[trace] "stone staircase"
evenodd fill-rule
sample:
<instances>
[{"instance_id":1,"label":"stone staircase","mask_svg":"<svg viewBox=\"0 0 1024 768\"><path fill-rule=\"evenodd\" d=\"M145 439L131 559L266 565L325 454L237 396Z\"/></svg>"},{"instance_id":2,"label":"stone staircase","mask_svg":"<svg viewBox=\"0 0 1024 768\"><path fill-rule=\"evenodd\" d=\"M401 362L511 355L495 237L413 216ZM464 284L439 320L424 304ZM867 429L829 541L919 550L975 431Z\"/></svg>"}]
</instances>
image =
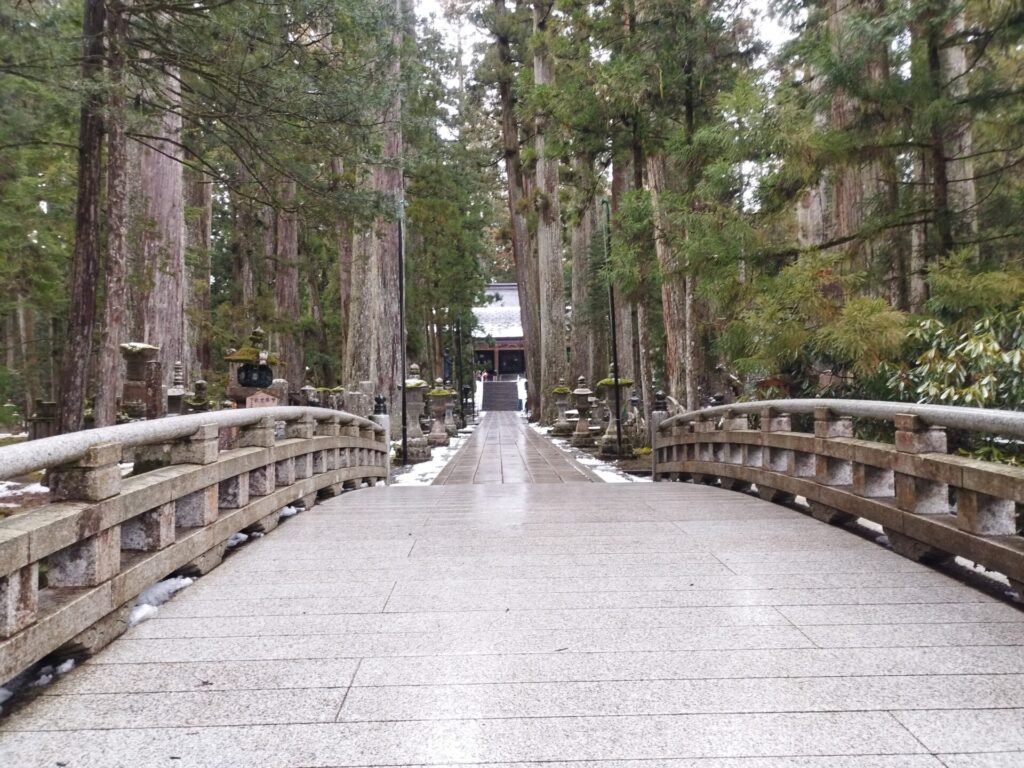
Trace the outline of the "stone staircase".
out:
<instances>
[{"instance_id":1,"label":"stone staircase","mask_svg":"<svg viewBox=\"0 0 1024 768\"><path fill-rule=\"evenodd\" d=\"M481 411L518 411L518 386L516 382L490 381L483 383L483 394Z\"/></svg>"}]
</instances>

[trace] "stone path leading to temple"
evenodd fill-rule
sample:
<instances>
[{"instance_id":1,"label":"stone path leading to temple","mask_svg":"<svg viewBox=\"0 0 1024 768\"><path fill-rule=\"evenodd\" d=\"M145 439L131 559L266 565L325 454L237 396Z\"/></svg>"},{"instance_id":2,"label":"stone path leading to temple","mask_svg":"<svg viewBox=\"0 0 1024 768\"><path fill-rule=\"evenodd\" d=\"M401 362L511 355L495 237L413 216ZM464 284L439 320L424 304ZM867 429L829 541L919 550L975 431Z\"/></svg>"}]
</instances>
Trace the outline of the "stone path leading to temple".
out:
<instances>
[{"instance_id":1,"label":"stone path leading to temple","mask_svg":"<svg viewBox=\"0 0 1024 768\"><path fill-rule=\"evenodd\" d=\"M596 475L577 462L547 439L528 428L522 415L516 412L498 411L486 413L468 441L438 475L433 485L492 484L594 482L603 482Z\"/></svg>"},{"instance_id":2,"label":"stone path leading to temple","mask_svg":"<svg viewBox=\"0 0 1024 768\"><path fill-rule=\"evenodd\" d=\"M460 766L574 768L990 768L1024 766L1024 626L1020 611L858 536L747 495L691 484L509 483L547 476L531 458L514 471L503 420L488 420L475 447L461 457L477 484L363 488L317 506L230 556L226 562L0 724L0 766L157 767ZM512 438L523 452L532 438Z\"/></svg>"}]
</instances>

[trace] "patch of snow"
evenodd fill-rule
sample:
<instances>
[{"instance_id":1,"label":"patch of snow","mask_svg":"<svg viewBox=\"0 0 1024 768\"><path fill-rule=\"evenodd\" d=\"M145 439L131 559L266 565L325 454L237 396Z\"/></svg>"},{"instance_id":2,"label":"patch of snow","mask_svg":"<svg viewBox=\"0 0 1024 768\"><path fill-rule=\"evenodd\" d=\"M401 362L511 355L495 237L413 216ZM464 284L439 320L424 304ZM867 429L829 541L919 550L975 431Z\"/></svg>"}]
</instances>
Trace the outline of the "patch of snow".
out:
<instances>
[{"instance_id":1,"label":"patch of snow","mask_svg":"<svg viewBox=\"0 0 1024 768\"><path fill-rule=\"evenodd\" d=\"M0 481L0 499L20 497L32 494L46 494L49 490L40 483L36 482L25 484L14 481Z\"/></svg>"},{"instance_id":2,"label":"patch of snow","mask_svg":"<svg viewBox=\"0 0 1024 768\"><path fill-rule=\"evenodd\" d=\"M15 696L18 691L25 688L42 687L52 682L55 678L65 674L73 669L75 665L75 659L68 659L55 667L50 664L33 666L19 674L0 688L0 715L3 711L3 704Z\"/></svg>"},{"instance_id":3,"label":"patch of snow","mask_svg":"<svg viewBox=\"0 0 1024 768\"><path fill-rule=\"evenodd\" d=\"M299 507L289 505L280 510L279 519L288 518L297 514L301 511Z\"/></svg>"},{"instance_id":4,"label":"patch of snow","mask_svg":"<svg viewBox=\"0 0 1024 768\"><path fill-rule=\"evenodd\" d=\"M158 582L140 593L135 605L150 605L156 607L166 602L177 592L193 584L195 580L189 577L174 577Z\"/></svg>"},{"instance_id":5,"label":"patch of snow","mask_svg":"<svg viewBox=\"0 0 1024 768\"><path fill-rule=\"evenodd\" d=\"M248 541L249 537L246 533L238 532L230 536L227 541L227 548L234 548Z\"/></svg>"},{"instance_id":6,"label":"patch of snow","mask_svg":"<svg viewBox=\"0 0 1024 768\"><path fill-rule=\"evenodd\" d=\"M865 518L862 517L857 519L858 524L868 529L880 534L884 534L883 526Z\"/></svg>"},{"instance_id":7,"label":"patch of snow","mask_svg":"<svg viewBox=\"0 0 1024 768\"><path fill-rule=\"evenodd\" d=\"M584 451L575 448L565 439L551 437L546 428L534 423L528 426L551 443L556 447L572 456L574 460L586 467L605 482L614 483L653 482L650 477L640 477L626 473L613 464L602 460Z\"/></svg>"},{"instance_id":8,"label":"patch of snow","mask_svg":"<svg viewBox=\"0 0 1024 768\"><path fill-rule=\"evenodd\" d=\"M978 574L1007 587L1010 586L1009 580L1004 574L986 569L985 567L979 564L959 556L955 558L956 564L973 571Z\"/></svg>"},{"instance_id":9,"label":"patch of snow","mask_svg":"<svg viewBox=\"0 0 1024 768\"><path fill-rule=\"evenodd\" d=\"M257 531L250 534L249 533L250 538L256 539L257 538L262 538L265 534L262 532Z\"/></svg>"},{"instance_id":10,"label":"patch of snow","mask_svg":"<svg viewBox=\"0 0 1024 768\"><path fill-rule=\"evenodd\" d=\"M455 437L451 438L449 446L433 447L430 461L410 465L407 469L396 464L393 468L393 474L392 485L401 486L417 486L430 485L433 481L476 428L476 424L468 426Z\"/></svg>"},{"instance_id":11,"label":"patch of snow","mask_svg":"<svg viewBox=\"0 0 1024 768\"><path fill-rule=\"evenodd\" d=\"M134 627L141 623L154 617L158 614L159 610L156 606L148 605L136 605L130 612L127 623L129 627Z\"/></svg>"}]
</instances>

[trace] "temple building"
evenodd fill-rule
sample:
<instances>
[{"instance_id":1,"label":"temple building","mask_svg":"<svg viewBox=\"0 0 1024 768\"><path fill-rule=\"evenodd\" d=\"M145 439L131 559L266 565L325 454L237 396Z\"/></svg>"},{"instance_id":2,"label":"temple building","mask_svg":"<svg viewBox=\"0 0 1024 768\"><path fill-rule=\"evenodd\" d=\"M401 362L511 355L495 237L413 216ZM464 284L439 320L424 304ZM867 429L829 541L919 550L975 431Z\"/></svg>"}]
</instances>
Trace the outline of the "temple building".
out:
<instances>
[{"instance_id":1,"label":"temple building","mask_svg":"<svg viewBox=\"0 0 1024 768\"><path fill-rule=\"evenodd\" d=\"M511 379L526 375L524 341L517 285L513 283L496 283L488 286L487 295L493 300L489 303L475 308L474 312L479 327L474 333L474 357L477 370L487 372L490 378Z\"/></svg>"}]
</instances>

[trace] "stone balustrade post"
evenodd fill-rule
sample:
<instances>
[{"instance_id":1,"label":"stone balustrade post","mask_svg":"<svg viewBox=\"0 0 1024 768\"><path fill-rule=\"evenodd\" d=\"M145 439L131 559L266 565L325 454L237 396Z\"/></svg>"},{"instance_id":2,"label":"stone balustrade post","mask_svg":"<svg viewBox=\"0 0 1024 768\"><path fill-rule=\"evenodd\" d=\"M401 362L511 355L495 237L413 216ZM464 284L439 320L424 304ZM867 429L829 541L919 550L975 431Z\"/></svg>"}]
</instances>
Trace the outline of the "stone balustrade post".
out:
<instances>
[{"instance_id":1,"label":"stone balustrade post","mask_svg":"<svg viewBox=\"0 0 1024 768\"><path fill-rule=\"evenodd\" d=\"M897 508L916 514L946 514L950 511L948 484L919 476L924 467L922 454L933 453L946 454L947 446L945 430L925 424L919 417L909 414L897 414L894 419L896 429L895 436L896 452L893 477ZM952 554L915 539L899 531L886 527L885 532L894 551L917 562L932 563L943 563L953 558Z\"/></svg>"},{"instance_id":2,"label":"stone balustrade post","mask_svg":"<svg viewBox=\"0 0 1024 768\"><path fill-rule=\"evenodd\" d=\"M216 424L204 424L193 435L174 442L170 445L169 456L171 464L189 464L208 465L217 461L219 450L219 430Z\"/></svg>"},{"instance_id":3,"label":"stone balustrade post","mask_svg":"<svg viewBox=\"0 0 1024 768\"><path fill-rule=\"evenodd\" d=\"M816 439L816 453L815 478L818 483L829 486L853 485L852 465L850 461L829 456L824 442L836 438L853 438L853 425L851 417L834 415L828 408L815 408L814 434Z\"/></svg>"},{"instance_id":4,"label":"stone balustrade post","mask_svg":"<svg viewBox=\"0 0 1024 768\"><path fill-rule=\"evenodd\" d=\"M121 471L119 466L122 456L123 446L119 443L106 443L89 448L81 459L74 463L58 467L47 473L51 501L75 500L96 502L118 495L121 489Z\"/></svg>"},{"instance_id":5,"label":"stone balustrade post","mask_svg":"<svg viewBox=\"0 0 1024 768\"><path fill-rule=\"evenodd\" d=\"M120 524L100 530L82 532L82 540L47 557L48 583L55 587L75 587L96 586L112 578L120 571L121 533ZM74 463L56 468L49 473L51 499L96 502L119 495L121 488L121 473L119 465L123 447L118 443L108 443L90 447L81 459Z\"/></svg>"},{"instance_id":6,"label":"stone balustrade post","mask_svg":"<svg viewBox=\"0 0 1024 768\"><path fill-rule=\"evenodd\" d=\"M769 471L781 474L789 474L794 461L794 452L788 449L776 448L765 444L770 441L763 437L761 446L747 446L747 454L745 462L748 466L760 467ZM792 432L791 416L787 413L781 413L771 408L763 408L760 414L760 431L763 436L776 432ZM757 482L757 490L760 498L775 503L788 503L794 500L793 494L762 482Z\"/></svg>"},{"instance_id":7,"label":"stone balustrade post","mask_svg":"<svg viewBox=\"0 0 1024 768\"><path fill-rule=\"evenodd\" d=\"M774 472L792 474L792 469L795 463L794 451L787 449L764 446L762 454L762 462L764 466ZM760 425L762 434L792 431L792 421L789 413L781 413L771 408L766 408L761 411Z\"/></svg>"},{"instance_id":8,"label":"stone balustrade post","mask_svg":"<svg viewBox=\"0 0 1024 768\"><path fill-rule=\"evenodd\" d=\"M175 542L176 526L176 503L171 501L126 520L121 524L121 548L125 550L146 551L157 551L165 548Z\"/></svg>"},{"instance_id":9,"label":"stone balustrade post","mask_svg":"<svg viewBox=\"0 0 1024 768\"><path fill-rule=\"evenodd\" d=\"M38 597L39 565L37 561L22 566L0 576L0 639L10 638L36 621L38 609Z\"/></svg>"},{"instance_id":10,"label":"stone balustrade post","mask_svg":"<svg viewBox=\"0 0 1024 768\"><path fill-rule=\"evenodd\" d=\"M945 514L950 512L948 484L920 476L924 463L919 455L929 453L947 453L947 442L945 428L928 426L919 417L908 414L896 414L895 419L895 442L897 454L894 475L894 484L897 506L902 510L918 514Z\"/></svg>"},{"instance_id":11,"label":"stone balustrade post","mask_svg":"<svg viewBox=\"0 0 1024 768\"><path fill-rule=\"evenodd\" d=\"M314 419L311 415L307 414L294 421L287 423L285 429L285 438L310 439L314 436L316 429L316 423Z\"/></svg>"}]
</instances>

